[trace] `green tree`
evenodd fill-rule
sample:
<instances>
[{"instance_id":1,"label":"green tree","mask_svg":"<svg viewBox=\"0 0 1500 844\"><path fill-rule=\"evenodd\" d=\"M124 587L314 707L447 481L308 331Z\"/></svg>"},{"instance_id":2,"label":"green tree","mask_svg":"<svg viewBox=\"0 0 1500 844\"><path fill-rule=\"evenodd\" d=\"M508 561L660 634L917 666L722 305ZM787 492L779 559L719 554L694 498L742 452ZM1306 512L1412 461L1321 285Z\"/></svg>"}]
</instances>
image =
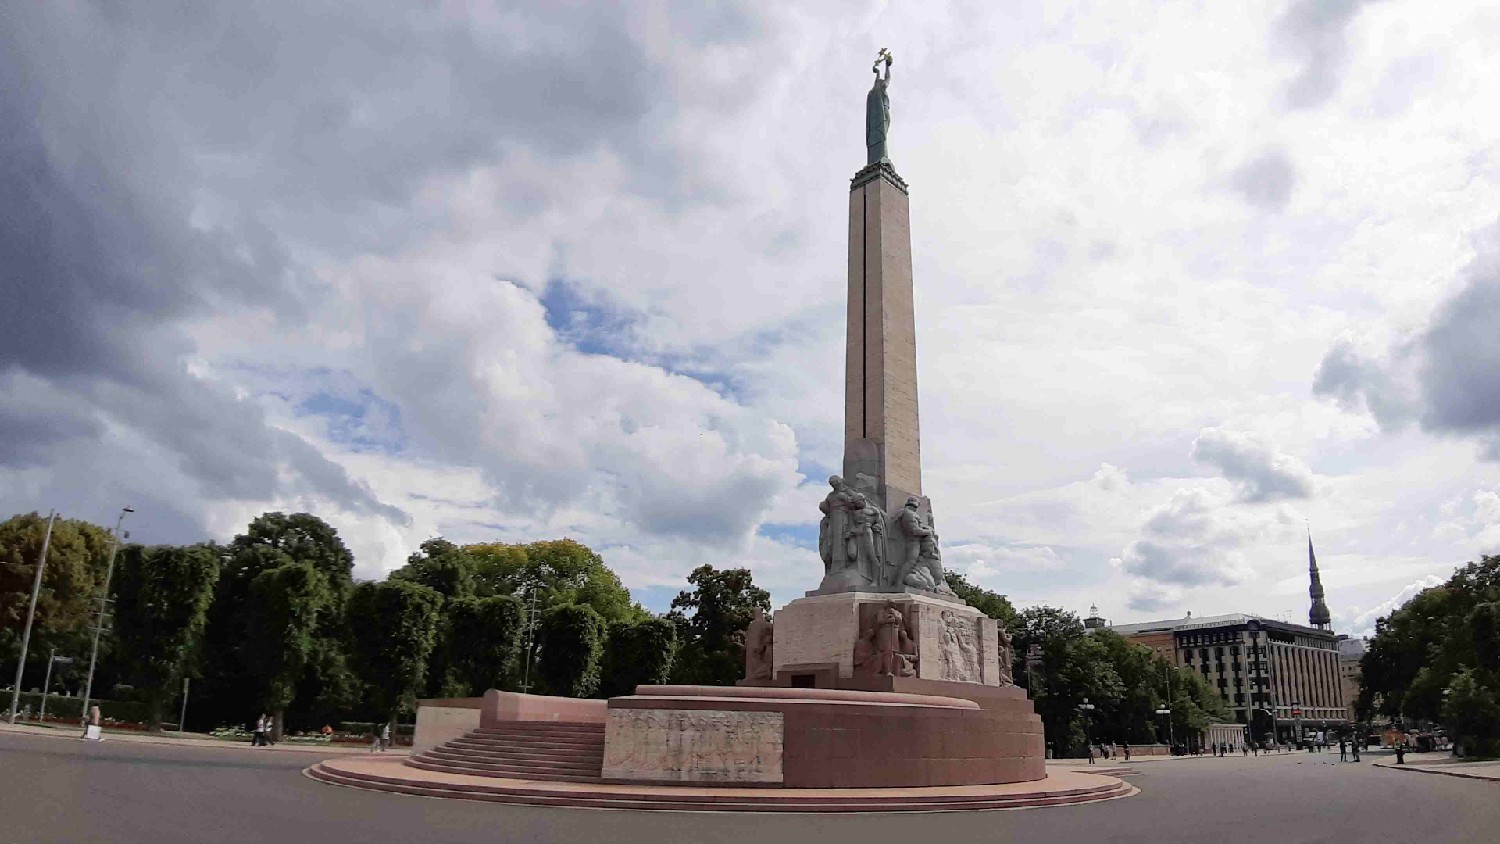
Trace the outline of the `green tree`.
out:
<instances>
[{"instance_id":1,"label":"green tree","mask_svg":"<svg viewBox=\"0 0 1500 844\"><path fill-rule=\"evenodd\" d=\"M660 616L637 621L617 621L609 625L603 664L602 696L632 695L638 685L658 685L666 683L671 675L678 649L677 626L670 620Z\"/></svg>"},{"instance_id":2,"label":"green tree","mask_svg":"<svg viewBox=\"0 0 1500 844\"><path fill-rule=\"evenodd\" d=\"M309 563L291 562L259 573L250 582L244 607L249 645L245 652L246 666L259 691L258 697L275 718L275 733L279 738L287 709L293 701L299 680L317 649L317 635L324 612L335 601L326 576Z\"/></svg>"},{"instance_id":3,"label":"green tree","mask_svg":"<svg viewBox=\"0 0 1500 844\"><path fill-rule=\"evenodd\" d=\"M447 653L443 661L448 673L444 680L442 694L446 696L479 696L491 688L513 689L513 676L520 656L523 625L523 610L519 600L509 595L498 595L485 598L461 598L445 603L445 630L442 644Z\"/></svg>"},{"instance_id":4,"label":"green tree","mask_svg":"<svg viewBox=\"0 0 1500 844\"><path fill-rule=\"evenodd\" d=\"M968 582L964 575L948 570L945 575L946 583L958 596L987 616L1002 621L1008 630L1015 631L1020 625L1019 614L1006 596L983 588Z\"/></svg>"},{"instance_id":5,"label":"green tree","mask_svg":"<svg viewBox=\"0 0 1500 844\"><path fill-rule=\"evenodd\" d=\"M464 546L463 550L475 563L473 578L477 595L515 595L525 600L535 593L539 610L561 604L584 604L590 606L607 621L645 617L645 611L632 603L629 591L624 587L616 574L605 565L601 557L586 546L571 539L560 539L517 545L489 543Z\"/></svg>"},{"instance_id":6,"label":"green tree","mask_svg":"<svg viewBox=\"0 0 1500 844\"><path fill-rule=\"evenodd\" d=\"M467 598L475 595L475 577L476 561L463 549L444 539L438 538L423 541L420 552L410 556L406 565L390 574L391 579L411 581L431 588L447 599Z\"/></svg>"},{"instance_id":7,"label":"green tree","mask_svg":"<svg viewBox=\"0 0 1500 844\"><path fill-rule=\"evenodd\" d=\"M755 607L770 612L770 594L754 585L750 571L744 568L719 570L704 563L687 576L692 589L681 592L673 599L668 617L678 628L680 648L673 673L674 682L707 685L731 685L744 674L743 634L752 619Z\"/></svg>"},{"instance_id":8,"label":"green tree","mask_svg":"<svg viewBox=\"0 0 1500 844\"><path fill-rule=\"evenodd\" d=\"M1496 632L1500 619L1494 608L1500 601L1500 556L1487 556L1459 568L1445 584L1422 591L1384 619L1377 619L1376 632L1361 663L1362 687L1357 708L1390 716L1429 720L1443 717L1443 693L1465 667L1478 666L1473 681L1493 693L1500 693L1500 680L1495 680L1500 649Z\"/></svg>"},{"instance_id":9,"label":"green tree","mask_svg":"<svg viewBox=\"0 0 1500 844\"><path fill-rule=\"evenodd\" d=\"M437 642L442 596L431 588L404 580L359 583L351 594L347 607L352 661L355 671L367 688L371 707L386 721L393 723L399 712L414 710L416 694L422 686L429 656Z\"/></svg>"},{"instance_id":10,"label":"green tree","mask_svg":"<svg viewBox=\"0 0 1500 844\"><path fill-rule=\"evenodd\" d=\"M353 557L333 527L312 514L270 512L256 518L228 545L215 547L221 560L220 576L204 633L204 683L190 715L201 724L244 723L258 714L250 709L265 702L265 679L261 669L269 658L261 652L280 648L273 639L261 639L266 628L253 618L252 583L264 573L294 564L308 567L320 576L323 586L314 616L302 632L307 638L305 652L296 659L308 675L284 678L288 685L284 692L292 719L325 718L348 701L354 692L344 656L343 604L352 585Z\"/></svg>"},{"instance_id":11,"label":"green tree","mask_svg":"<svg viewBox=\"0 0 1500 844\"><path fill-rule=\"evenodd\" d=\"M1096 637L1085 634L1083 624L1074 613L1041 605L1020 611L1014 643L1019 653L1025 654L1032 644L1038 645L1041 653L1040 665L1030 673L1030 694L1057 755L1083 755L1085 736L1099 740L1102 736L1096 732L1102 715L1108 715L1125 694L1124 685L1111 659L1110 649ZM1086 701L1096 708L1092 711L1080 709Z\"/></svg>"},{"instance_id":12,"label":"green tree","mask_svg":"<svg viewBox=\"0 0 1500 844\"><path fill-rule=\"evenodd\" d=\"M125 663L133 684L141 690L147 709L149 730L160 731L164 705L173 698L202 630L218 576L218 559L211 549L201 546L172 547L131 545L120 548L114 580L114 626L119 658Z\"/></svg>"},{"instance_id":13,"label":"green tree","mask_svg":"<svg viewBox=\"0 0 1500 844\"><path fill-rule=\"evenodd\" d=\"M538 675L549 694L581 698L594 696L600 684L600 666L606 632L606 622L592 606L585 604L563 604L550 607L541 613L536 635L539 649Z\"/></svg>"},{"instance_id":14,"label":"green tree","mask_svg":"<svg viewBox=\"0 0 1500 844\"><path fill-rule=\"evenodd\" d=\"M1483 757L1500 755L1500 700L1491 684L1483 682L1483 674L1475 669L1465 668L1453 676L1448 695L1441 711L1442 718L1452 731L1456 747L1467 757Z\"/></svg>"},{"instance_id":15,"label":"green tree","mask_svg":"<svg viewBox=\"0 0 1500 844\"><path fill-rule=\"evenodd\" d=\"M36 611L28 663L45 672L48 650L54 646L66 652L79 653L88 640L87 631L98 608L98 592L101 588L111 543L110 532L84 521L58 518L54 525ZM13 666L18 655L36 570L47 526L47 517L34 513L15 515L0 524L0 657Z\"/></svg>"}]
</instances>

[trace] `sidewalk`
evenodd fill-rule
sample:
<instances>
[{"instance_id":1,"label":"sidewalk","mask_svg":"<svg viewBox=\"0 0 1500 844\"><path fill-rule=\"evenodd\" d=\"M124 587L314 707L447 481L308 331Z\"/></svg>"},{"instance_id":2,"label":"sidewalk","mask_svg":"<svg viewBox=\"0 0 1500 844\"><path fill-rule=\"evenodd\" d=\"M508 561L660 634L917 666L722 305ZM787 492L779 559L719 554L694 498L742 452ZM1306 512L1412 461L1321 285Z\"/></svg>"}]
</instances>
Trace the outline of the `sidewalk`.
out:
<instances>
[{"instance_id":1,"label":"sidewalk","mask_svg":"<svg viewBox=\"0 0 1500 844\"><path fill-rule=\"evenodd\" d=\"M236 749L253 752L261 751L314 753L323 756L370 752L368 745L333 744L301 744L284 742L268 747L252 747L247 740L218 739L201 734L179 735L175 733L152 734L120 730L112 731L106 728L104 732L105 741L218 749ZM80 730L70 727L23 724L11 725L0 721L0 733L15 733L78 741ZM386 755L407 755L411 748L394 748L386 751Z\"/></svg>"},{"instance_id":2,"label":"sidewalk","mask_svg":"<svg viewBox=\"0 0 1500 844\"><path fill-rule=\"evenodd\" d=\"M1496 782L1500 782L1500 760L1466 761L1442 750L1442 752L1418 753L1409 752L1405 754L1406 764L1396 765L1394 753L1386 755L1373 763L1376 766L1390 769L1443 775Z\"/></svg>"}]
</instances>

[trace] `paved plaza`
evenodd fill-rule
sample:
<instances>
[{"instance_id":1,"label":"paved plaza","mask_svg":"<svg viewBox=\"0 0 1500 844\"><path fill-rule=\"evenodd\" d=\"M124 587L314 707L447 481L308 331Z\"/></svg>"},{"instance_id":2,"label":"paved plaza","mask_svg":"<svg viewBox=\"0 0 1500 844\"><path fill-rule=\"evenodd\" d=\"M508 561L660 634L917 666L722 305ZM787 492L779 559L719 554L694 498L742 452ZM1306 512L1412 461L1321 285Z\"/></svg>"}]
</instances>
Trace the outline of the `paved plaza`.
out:
<instances>
[{"instance_id":1,"label":"paved plaza","mask_svg":"<svg viewBox=\"0 0 1500 844\"><path fill-rule=\"evenodd\" d=\"M495 805L374 793L322 784L300 775L308 756L245 747L203 748L120 742L92 743L0 732L0 842L59 843L121 842L238 844L242 842L412 842L607 841L617 844L657 842L821 842L909 840L1092 842L1468 842L1486 840L1500 824L1500 783L1381 769L1365 763L1338 764L1336 754L1178 760L1132 765L1138 796L1085 806L1014 811L854 816L646 813Z\"/></svg>"}]
</instances>

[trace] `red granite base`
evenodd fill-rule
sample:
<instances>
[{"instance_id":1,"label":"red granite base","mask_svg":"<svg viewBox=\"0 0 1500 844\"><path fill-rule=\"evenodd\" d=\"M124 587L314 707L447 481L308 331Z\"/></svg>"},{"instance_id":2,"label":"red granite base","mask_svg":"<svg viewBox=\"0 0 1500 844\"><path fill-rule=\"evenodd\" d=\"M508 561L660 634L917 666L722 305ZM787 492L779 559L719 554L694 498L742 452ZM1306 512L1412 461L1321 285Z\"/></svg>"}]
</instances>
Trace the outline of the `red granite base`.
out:
<instances>
[{"instance_id":1,"label":"red granite base","mask_svg":"<svg viewBox=\"0 0 1500 844\"><path fill-rule=\"evenodd\" d=\"M533 781L427 771L405 766L399 759L376 756L348 756L328 760L303 771L306 776L324 783L408 795L526 805L600 809L741 812L850 813L1003 810L1071 805L1128 797L1139 790L1113 777L1062 771L1052 773L1039 781L998 785L871 789L704 788L669 785L634 785Z\"/></svg>"},{"instance_id":2,"label":"red granite base","mask_svg":"<svg viewBox=\"0 0 1500 844\"><path fill-rule=\"evenodd\" d=\"M620 710L693 710L717 712L780 712L784 725L780 779L758 783L739 781L721 783L688 779L683 784L742 787L756 784L805 789L916 788L999 784L1038 781L1047 777L1042 723L1021 689L916 680L907 693L898 682L888 691L750 687L642 686L635 696L613 698L607 703L612 714ZM948 696L934 692L964 693L967 697ZM642 781L611 777L612 782Z\"/></svg>"}]
</instances>

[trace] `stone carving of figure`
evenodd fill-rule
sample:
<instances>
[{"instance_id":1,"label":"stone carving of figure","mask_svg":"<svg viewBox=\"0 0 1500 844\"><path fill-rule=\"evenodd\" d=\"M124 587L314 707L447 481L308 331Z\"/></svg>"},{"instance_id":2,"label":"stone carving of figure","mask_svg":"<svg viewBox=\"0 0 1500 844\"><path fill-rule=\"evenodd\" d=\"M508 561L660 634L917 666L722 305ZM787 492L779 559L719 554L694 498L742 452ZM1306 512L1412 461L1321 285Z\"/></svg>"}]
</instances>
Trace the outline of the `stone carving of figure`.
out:
<instances>
[{"instance_id":1,"label":"stone carving of figure","mask_svg":"<svg viewBox=\"0 0 1500 844\"><path fill-rule=\"evenodd\" d=\"M820 522L819 547L825 566L825 582L850 587L874 584L883 567L885 518L881 510L839 476L828 479L832 490L819 506L824 515Z\"/></svg>"},{"instance_id":2,"label":"stone carving of figure","mask_svg":"<svg viewBox=\"0 0 1500 844\"><path fill-rule=\"evenodd\" d=\"M931 516L924 517L919 510L921 500L910 496L896 522L900 535L900 541L896 543L900 556L893 585L914 587L947 594L953 594L943 575L937 533Z\"/></svg>"},{"instance_id":3,"label":"stone carving of figure","mask_svg":"<svg viewBox=\"0 0 1500 844\"><path fill-rule=\"evenodd\" d=\"M960 618L951 611L945 610L940 614L941 626L940 650L942 661L941 679L945 680L965 682L977 682L977 655L974 651L971 631L966 623L966 619Z\"/></svg>"},{"instance_id":4,"label":"stone carving of figure","mask_svg":"<svg viewBox=\"0 0 1500 844\"><path fill-rule=\"evenodd\" d=\"M1014 685L1013 669L1014 653L1011 636L1008 632L1003 620L997 620L998 641L997 656L999 685L1004 686Z\"/></svg>"},{"instance_id":5,"label":"stone carving of figure","mask_svg":"<svg viewBox=\"0 0 1500 844\"><path fill-rule=\"evenodd\" d=\"M867 629L855 646L855 667L863 671L874 674L908 677L915 673L913 666L916 661L915 643L907 632L903 616L893 603L887 602L879 611L872 626Z\"/></svg>"},{"instance_id":6,"label":"stone carving of figure","mask_svg":"<svg viewBox=\"0 0 1500 844\"><path fill-rule=\"evenodd\" d=\"M887 90L890 79L892 56L889 50L882 48L873 66L875 78L871 91L867 94L866 129L867 164L874 164L888 158L887 141L890 122L890 108ZM883 63L885 67L885 77L881 78L880 69Z\"/></svg>"},{"instance_id":7,"label":"stone carving of figure","mask_svg":"<svg viewBox=\"0 0 1500 844\"><path fill-rule=\"evenodd\" d=\"M745 679L752 681L768 681L772 679L774 660L774 641L773 622L760 607L754 609L754 616L745 632Z\"/></svg>"}]
</instances>

